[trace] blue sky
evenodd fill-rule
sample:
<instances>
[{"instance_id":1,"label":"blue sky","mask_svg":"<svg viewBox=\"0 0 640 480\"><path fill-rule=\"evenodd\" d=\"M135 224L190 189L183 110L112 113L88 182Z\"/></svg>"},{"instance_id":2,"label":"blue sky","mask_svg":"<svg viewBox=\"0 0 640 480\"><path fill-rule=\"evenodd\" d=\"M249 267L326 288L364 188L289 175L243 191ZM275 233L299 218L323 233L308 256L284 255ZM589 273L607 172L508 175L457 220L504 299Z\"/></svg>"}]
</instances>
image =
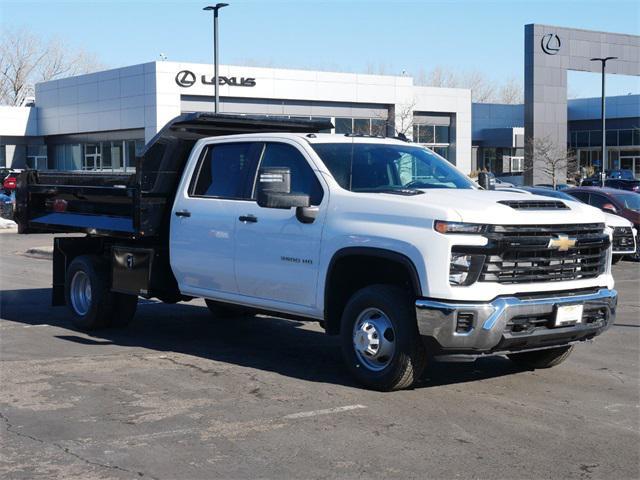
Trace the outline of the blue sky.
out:
<instances>
[{"instance_id":1,"label":"blue sky","mask_svg":"<svg viewBox=\"0 0 640 480\"><path fill-rule=\"evenodd\" d=\"M521 81L523 74L523 33L525 23L541 23L622 33L640 34L640 2L623 0L575 1L465 1L461 0L439 1L290 1L226 0L232 5L222 10L220 19L221 63L269 65L279 67L317 68L340 71L365 72L372 67L377 71L382 66L386 73L418 73L438 65L460 71L478 70L497 81L511 76ZM206 0L100 1L81 0L71 1L0 0L0 19L4 26L27 27L46 36L58 36L73 46L81 47L96 54L99 60L109 68L155 60L161 52L174 61L210 62L212 57L211 36L211 15L202 11ZM572 73L569 78L569 93L576 96L599 95L600 78L597 74ZM608 80L608 94L640 93L639 78L611 76Z\"/></svg>"}]
</instances>

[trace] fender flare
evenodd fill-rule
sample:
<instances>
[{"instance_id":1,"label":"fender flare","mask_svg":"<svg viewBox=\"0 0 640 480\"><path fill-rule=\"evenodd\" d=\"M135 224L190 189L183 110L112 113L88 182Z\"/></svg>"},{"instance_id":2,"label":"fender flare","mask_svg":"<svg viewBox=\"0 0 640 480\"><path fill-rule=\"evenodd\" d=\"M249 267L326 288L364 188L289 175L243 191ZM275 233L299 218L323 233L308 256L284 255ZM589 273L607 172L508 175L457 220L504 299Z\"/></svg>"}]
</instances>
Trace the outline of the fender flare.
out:
<instances>
[{"instance_id":1,"label":"fender flare","mask_svg":"<svg viewBox=\"0 0 640 480\"><path fill-rule=\"evenodd\" d=\"M418 271L413 261L407 256L401 253L383 248L373 247L361 247L347 247L337 250L333 255L329 263L326 273L324 287L324 319L328 328L330 322L328 309L329 303L329 295L331 291L331 286L330 282L336 263L343 258L353 256L370 256L389 260L402 265L407 270L412 286L418 297L422 295L422 288ZM326 333L330 333L328 329Z\"/></svg>"}]
</instances>

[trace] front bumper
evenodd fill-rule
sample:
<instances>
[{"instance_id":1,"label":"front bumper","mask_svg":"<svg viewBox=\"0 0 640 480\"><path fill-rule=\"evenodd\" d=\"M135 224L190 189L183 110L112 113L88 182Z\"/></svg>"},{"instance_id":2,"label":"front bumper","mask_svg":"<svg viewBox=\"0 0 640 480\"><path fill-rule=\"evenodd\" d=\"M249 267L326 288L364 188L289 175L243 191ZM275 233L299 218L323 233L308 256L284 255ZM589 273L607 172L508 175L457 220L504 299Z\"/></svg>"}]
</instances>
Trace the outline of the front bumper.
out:
<instances>
[{"instance_id":1,"label":"front bumper","mask_svg":"<svg viewBox=\"0 0 640 480\"><path fill-rule=\"evenodd\" d=\"M501 296L488 303L462 302L421 299L416 300L416 313L419 332L442 354L494 354L547 348L590 339L600 334L614 323L618 295L615 290L602 288L595 291L582 291L520 296ZM553 326L556 306L584 304L582 322L573 325L558 327Z\"/></svg>"}]
</instances>

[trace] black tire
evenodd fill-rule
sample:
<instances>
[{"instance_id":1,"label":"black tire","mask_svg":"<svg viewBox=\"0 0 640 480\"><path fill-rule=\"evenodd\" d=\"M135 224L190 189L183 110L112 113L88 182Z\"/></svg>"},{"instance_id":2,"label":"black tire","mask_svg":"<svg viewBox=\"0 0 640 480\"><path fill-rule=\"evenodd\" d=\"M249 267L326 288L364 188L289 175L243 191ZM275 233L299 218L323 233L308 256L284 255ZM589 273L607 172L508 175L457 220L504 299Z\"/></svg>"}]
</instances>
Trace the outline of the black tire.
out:
<instances>
[{"instance_id":1,"label":"black tire","mask_svg":"<svg viewBox=\"0 0 640 480\"><path fill-rule=\"evenodd\" d=\"M358 291L348 301L341 318L341 338L343 355L348 369L357 380L368 388L381 391L399 390L410 387L421 375L427 363L427 354L419 335L412 298L400 288L392 285L372 285ZM387 332L382 332L383 336L392 341L394 348L392 356L380 365L381 370L372 369L358 357L354 343L355 339L354 328L360 317L368 311L380 311L390 321L392 328L391 336L387 338Z\"/></svg>"},{"instance_id":2,"label":"black tire","mask_svg":"<svg viewBox=\"0 0 640 480\"><path fill-rule=\"evenodd\" d=\"M613 255L612 258L612 264L617 264L623 257L623 255Z\"/></svg>"},{"instance_id":3,"label":"black tire","mask_svg":"<svg viewBox=\"0 0 640 480\"><path fill-rule=\"evenodd\" d=\"M543 350L510 354L508 358L520 366L531 369L540 369L553 367L565 361L569 356L573 349L573 345Z\"/></svg>"},{"instance_id":4,"label":"black tire","mask_svg":"<svg viewBox=\"0 0 640 480\"><path fill-rule=\"evenodd\" d=\"M72 314L73 325L82 330L93 330L106 327L112 318L113 306L111 299L111 293L109 289L109 273L105 263L100 257L93 255L83 255L75 258L67 268L65 283L65 295L66 303ZM72 288L79 288L74 285L74 279L79 283L87 282L90 289L90 299L87 298L85 304L77 295L72 296L71 292ZM79 308L83 305L87 308Z\"/></svg>"},{"instance_id":5,"label":"black tire","mask_svg":"<svg viewBox=\"0 0 640 480\"><path fill-rule=\"evenodd\" d=\"M244 317L250 315L250 311L248 309L238 306L227 304L222 303L207 299L204 300L208 308L215 319L231 319Z\"/></svg>"},{"instance_id":6,"label":"black tire","mask_svg":"<svg viewBox=\"0 0 640 480\"><path fill-rule=\"evenodd\" d=\"M129 325L136 312L138 303L138 297L134 295L119 293L111 293L111 300L113 307L112 315L110 321L108 322L108 326L116 328L123 328Z\"/></svg>"}]
</instances>

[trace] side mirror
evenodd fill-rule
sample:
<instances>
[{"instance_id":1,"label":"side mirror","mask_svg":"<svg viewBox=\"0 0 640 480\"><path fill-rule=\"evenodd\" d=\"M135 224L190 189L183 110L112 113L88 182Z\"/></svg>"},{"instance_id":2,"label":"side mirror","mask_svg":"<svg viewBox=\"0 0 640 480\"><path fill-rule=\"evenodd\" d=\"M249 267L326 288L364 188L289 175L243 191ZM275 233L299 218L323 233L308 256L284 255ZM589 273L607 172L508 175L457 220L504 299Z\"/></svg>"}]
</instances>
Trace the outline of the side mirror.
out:
<instances>
[{"instance_id":1,"label":"side mirror","mask_svg":"<svg viewBox=\"0 0 640 480\"><path fill-rule=\"evenodd\" d=\"M616 208L613 204L609 203L607 203L602 206L602 210L610 213L615 214L617 213L617 209Z\"/></svg>"},{"instance_id":2,"label":"side mirror","mask_svg":"<svg viewBox=\"0 0 640 480\"><path fill-rule=\"evenodd\" d=\"M489 172L480 172L478 175L478 182L481 187L486 190L495 190L496 183L494 174Z\"/></svg>"},{"instance_id":3,"label":"side mirror","mask_svg":"<svg viewBox=\"0 0 640 480\"><path fill-rule=\"evenodd\" d=\"M286 209L310 206L310 200L307 194L290 193L290 169L285 167L268 167L260 170L258 175L257 194L257 202L260 207L267 208Z\"/></svg>"}]
</instances>

